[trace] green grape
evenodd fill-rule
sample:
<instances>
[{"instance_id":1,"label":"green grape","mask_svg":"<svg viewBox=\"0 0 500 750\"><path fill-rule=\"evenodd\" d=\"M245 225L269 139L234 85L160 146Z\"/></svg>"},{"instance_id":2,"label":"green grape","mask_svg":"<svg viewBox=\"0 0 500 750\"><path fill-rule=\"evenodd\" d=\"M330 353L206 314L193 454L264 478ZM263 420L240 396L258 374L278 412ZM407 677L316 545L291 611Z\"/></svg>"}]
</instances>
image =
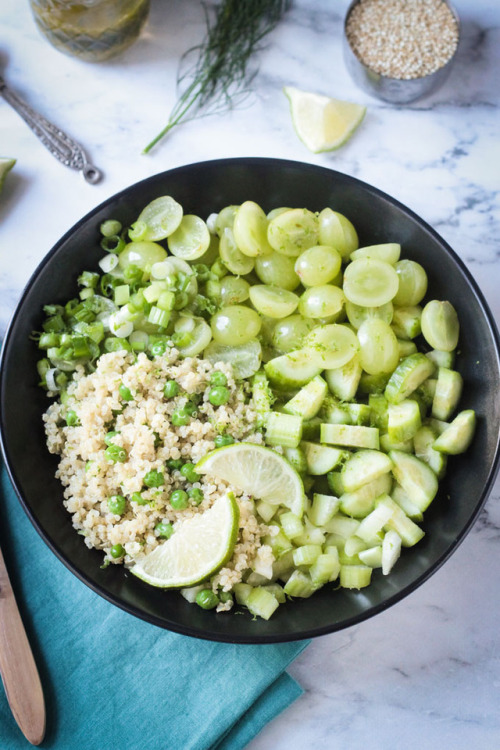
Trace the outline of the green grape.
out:
<instances>
[{"instance_id":1,"label":"green grape","mask_svg":"<svg viewBox=\"0 0 500 750\"><path fill-rule=\"evenodd\" d=\"M261 315L262 327L261 325L260 335L261 341L270 345L272 345L273 339L273 334L275 327L282 322L275 318L268 317L264 315Z\"/></svg>"},{"instance_id":2,"label":"green grape","mask_svg":"<svg viewBox=\"0 0 500 750\"><path fill-rule=\"evenodd\" d=\"M270 342L276 350L285 353L301 347L305 338L314 326L314 321L305 318L298 314L294 314L276 322L273 328Z\"/></svg>"},{"instance_id":3,"label":"green grape","mask_svg":"<svg viewBox=\"0 0 500 750\"><path fill-rule=\"evenodd\" d=\"M357 259L348 264L344 272L343 288L347 300L361 306L372 307L379 307L392 300L398 291L399 283L398 275L394 267L386 262L374 259Z\"/></svg>"},{"instance_id":4,"label":"green grape","mask_svg":"<svg viewBox=\"0 0 500 750\"><path fill-rule=\"evenodd\" d=\"M378 318L383 320L389 325L392 321L394 311L392 302L388 302L382 306L374 307L368 307L357 305L351 302L347 301L345 307L348 320L354 328L358 329L365 320L371 318Z\"/></svg>"},{"instance_id":5,"label":"green grape","mask_svg":"<svg viewBox=\"0 0 500 750\"><path fill-rule=\"evenodd\" d=\"M310 318L328 318L332 316L338 317L342 313L345 302L345 296L343 291L338 287L331 285L322 285L307 289L301 296L299 302L298 311L303 317Z\"/></svg>"},{"instance_id":6,"label":"green grape","mask_svg":"<svg viewBox=\"0 0 500 750\"><path fill-rule=\"evenodd\" d=\"M199 257L196 261L196 263L203 264L210 267L219 256L219 239L217 235L210 234L210 242L209 246L203 255Z\"/></svg>"},{"instance_id":7,"label":"green grape","mask_svg":"<svg viewBox=\"0 0 500 750\"><path fill-rule=\"evenodd\" d=\"M246 201L237 210L234 218L233 231L236 244L240 251L245 255L252 257L269 254L273 251L267 239L268 223L269 223L263 209L256 203L252 201Z\"/></svg>"},{"instance_id":8,"label":"green grape","mask_svg":"<svg viewBox=\"0 0 500 750\"><path fill-rule=\"evenodd\" d=\"M358 248L359 244L357 233L352 223L351 223L344 215L325 207L318 215L319 233L319 244L328 245L336 248L344 259L347 259L352 252Z\"/></svg>"},{"instance_id":9,"label":"green grape","mask_svg":"<svg viewBox=\"0 0 500 750\"><path fill-rule=\"evenodd\" d=\"M232 229L234 222L234 218L239 206L235 205L230 205L225 207L219 212L215 221L215 229L219 237L222 237L223 231L227 227Z\"/></svg>"},{"instance_id":10,"label":"green grape","mask_svg":"<svg viewBox=\"0 0 500 750\"><path fill-rule=\"evenodd\" d=\"M384 243L381 244L366 246L357 249L350 254L350 259L354 260L362 258L369 258L381 260L395 265L399 261L401 250L401 245L397 243Z\"/></svg>"},{"instance_id":11,"label":"green grape","mask_svg":"<svg viewBox=\"0 0 500 750\"><path fill-rule=\"evenodd\" d=\"M229 227L225 227L221 235L219 247L220 257L227 268L230 272L236 275L245 275L250 273L254 267L254 258L241 252L238 247L234 238L233 230Z\"/></svg>"},{"instance_id":12,"label":"green grape","mask_svg":"<svg viewBox=\"0 0 500 750\"><path fill-rule=\"evenodd\" d=\"M181 346L176 347L182 357L192 357L196 356L206 348L212 339L212 331L210 325L202 318L194 318L194 328L187 333L187 343Z\"/></svg>"},{"instance_id":13,"label":"green grape","mask_svg":"<svg viewBox=\"0 0 500 750\"><path fill-rule=\"evenodd\" d=\"M220 288L219 292L223 307L236 304L246 301L249 297L250 286L247 281L237 276L227 275L219 283Z\"/></svg>"},{"instance_id":14,"label":"green grape","mask_svg":"<svg viewBox=\"0 0 500 750\"><path fill-rule=\"evenodd\" d=\"M235 346L248 343L257 336L261 328L262 322L257 312L247 307L238 305L223 308L214 315L211 320L211 327L214 340L218 343L227 346Z\"/></svg>"},{"instance_id":15,"label":"green grape","mask_svg":"<svg viewBox=\"0 0 500 750\"><path fill-rule=\"evenodd\" d=\"M329 324L315 327L307 336L304 343L304 349L310 352L310 361L324 369L333 369L342 367L350 361L358 351L359 345L356 335L350 327L340 324Z\"/></svg>"},{"instance_id":16,"label":"green grape","mask_svg":"<svg viewBox=\"0 0 500 750\"><path fill-rule=\"evenodd\" d=\"M428 281L426 272L422 266L418 263L407 258L396 263L395 267L399 280L399 285L398 290L393 300L395 305L404 306L414 306L419 304L424 297L427 291Z\"/></svg>"},{"instance_id":17,"label":"green grape","mask_svg":"<svg viewBox=\"0 0 500 750\"><path fill-rule=\"evenodd\" d=\"M368 318L360 326L357 333L360 348L359 353L360 362L364 371L371 375L377 375L387 373L392 373L399 363L399 348L396 336L388 323L378 318Z\"/></svg>"},{"instance_id":18,"label":"green grape","mask_svg":"<svg viewBox=\"0 0 500 750\"><path fill-rule=\"evenodd\" d=\"M459 320L455 309L451 303L447 301L432 300L426 304L422 312L421 321L422 334L429 345L433 348L441 351L450 352L454 350L458 344L459 332Z\"/></svg>"},{"instance_id":19,"label":"green grape","mask_svg":"<svg viewBox=\"0 0 500 750\"><path fill-rule=\"evenodd\" d=\"M255 271L259 279L265 284L277 286L290 291L295 290L300 283L300 279L294 269L294 263L293 259L277 252L273 251L270 255L257 257L255 261Z\"/></svg>"},{"instance_id":20,"label":"green grape","mask_svg":"<svg viewBox=\"0 0 500 750\"><path fill-rule=\"evenodd\" d=\"M160 262L165 260L167 256L165 249L157 243L152 241L137 241L128 243L118 257L120 269L124 269L129 266L133 265L143 270L147 267L151 267L155 263Z\"/></svg>"},{"instance_id":21,"label":"green grape","mask_svg":"<svg viewBox=\"0 0 500 750\"><path fill-rule=\"evenodd\" d=\"M300 209L296 208L280 213L269 222L268 235L269 243L274 250L286 256L295 257L299 256L302 251L318 243L318 220L317 215L307 209Z\"/></svg>"},{"instance_id":22,"label":"green grape","mask_svg":"<svg viewBox=\"0 0 500 750\"><path fill-rule=\"evenodd\" d=\"M200 258L208 250L210 243L210 234L206 223L198 216L191 214L185 214L178 227L168 238L168 247L172 255L190 261Z\"/></svg>"},{"instance_id":23,"label":"green grape","mask_svg":"<svg viewBox=\"0 0 500 750\"><path fill-rule=\"evenodd\" d=\"M257 311L263 315L273 318L283 318L293 314L299 303L299 297L292 292L278 287L263 285L256 285L251 287L249 291L250 299Z\"/></svg>"},{"instance_id":24,"label":"green grape","mask_svg":"<svg viewBox=\"0 0 500 750\"><path fill-rule=\"evenodd\" d=\"M342 260L340 253L334 248L326 245L316 245L304 251L297 259L295 263L295 271L299 277L303 285L307 287L317 286L326 284L332 281L338 274L341 268Z\"/></svg>"},{"instance_id":25,"label":"green grape","mask_svg":"<svg viewBox=\"0 0 500 750\"><path fill-rule=\"evenodd\" d=\"M289 210L291 210L290 207L277 207L268 212L267 217L269 221L270 221L277 216Z\"/></svg>"}]
</instances>

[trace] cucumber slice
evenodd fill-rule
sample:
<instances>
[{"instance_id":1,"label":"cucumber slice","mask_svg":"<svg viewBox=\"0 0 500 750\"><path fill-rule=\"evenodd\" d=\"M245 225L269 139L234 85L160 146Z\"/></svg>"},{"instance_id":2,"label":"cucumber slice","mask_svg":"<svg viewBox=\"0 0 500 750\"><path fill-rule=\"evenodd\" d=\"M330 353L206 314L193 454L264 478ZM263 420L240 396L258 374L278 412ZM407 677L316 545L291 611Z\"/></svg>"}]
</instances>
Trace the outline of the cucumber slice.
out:
<instances>
[{"instance_id":1,"label":"cucumber slice","mask_svg":"<svg viewBox=\"0 0 500 750\"><path fill-rule=\"evenodd\" d=\"M390 472L393 466L391 458L386 454L376 450L360 450L351 456L344 466L342 472L342 482L346 492L351 492L368 483L376 479L383 474Z\"/></svg>"},{"instance_id":2,"label":"cucumber slice","mask_svg":"<svg viewBox=\"0 0 500 750\"><path fill-rule=\"evenodd\" d=\"M401 553L402 540L398 533L393 530L389 530L384 537L382 547L382 571L383 575L388 575L399 558Z\"/></svg>"},{"instance_id":3,"label":"cucumber slice","mask_svg":"<svg viewBox=\"0 0 500 750\"><path fill-rule=\"evenodd\" d=\"M391 375L384 392L387 399L390 403L397 404L404 400L429 377L434 374L435 366L423 353L415 353L403 359Z\"/></svg>"},{"instance_id":4,"label":"cucumber slice","mask_svg":"<svg viewBox=\"0 0 500 750\"><path fill-rule=\"evenodd\" d=\"M459 372L443 367L439 367L438 374L432 406L432 417L445 421L449 419L455 410L461 397L463 388L463 378Z\"/></svg>"},{"instance_id":5,"label":"cucumber slice","mask_svg":"<svg viewBox=\"0 0 500 750\"><path fill-rule=\"evenodd\" d=\"M333 424L348 424L351 420L345 404L341 406L339 402L332 397L327 397L324 402L320 415L322 422L327 422Z\"/></svg>"},{"instance_id":6,"label":"cucumber slice","mask_svg":"<svg viewBox=\"0 0 500 750\"><path fill-rule=\"evenodd\" d=\"M413 440L407 440L402 442L393 440L388 433L380 434L380 449L384 452L388 454L391 450L399 450L408 453L413 453Z\"/></svg>"},{"instance_id":7,"label":"cucumber slice","mask_svg":"<svg viewBox=\"0 0 500 750\"><path fill-rule=\"evenodd\" d=\"M320 430L320 426L323 420L319 417L315 417L312 419L303 421L303 430L302 435L303 439L310 441L319 440Z\"/></svg>"},{"instance_id":8,"label":"cucumber slice","mask_svg":"<svg viewBox=\"0 0 500 750\"><path fill-rule=\"evenodd\" d=\"M386 531L395 531L401 539L403 546L408 547L413 546L421 540L426 533L407 516L403 510L396 504L392 498L389 497L384 500L388 508L392 508L393 511L385 526Z\"/></svg>"},{"instance_id":9,"label":"cucumber slice","mask_svg":"<svg viewBox=\"0 0 500 750\"><path fill-rule=\"evenodd\" d=\"M444 367L452 370L454 364L455 358L455 351L447 352L440 350L433 349L425 355L438 367Z\"/></svg>"},{"instance_id":10,"label":"cucumber slice","mask_svg":"<svg viewBox=\"0 0 500 750\"><path fill-rule=\"evenodd\" d=\"M378 428L360 426L332 424L322 424L320 428L320 442L349 447L362 448L378 450L379 446L379 432Z\"/></svg>"},{"instance_id":11,"label":"cucumber slice","mask_svg":"<svg viewBox=\"0 0 500 750\"><path fill-rule=\"evenodd\" d=\"M428 425L424 425L418 430L413 439L414 451L415 455L429 465L436 475L439 480L445 475L447 463L447 458L445 454L437 451L432 447L438 436L437 432L433 428Z\"/></svg>"},{"instance_id":12,"label":"cucumber slice","mask_svg":"<svg viewBox=\"0 0 500 750\"><path fill-rule=\"evenodd\" d=\"M390 473L386 473L374 480L354 491L341 494L340 499L340 509L346 515L357 518L362 518L366 516L373 510L375 499L381 495L389 493L392 487L392 477Z\"/></svg>"},{"instance_id":13,"label":"cucumber slice","mask_svg":"<svg viewBox=\"0 0 500 750\"><path fill-rule=\"evenodd\" d=\"M411 340L417 337L421 332L421 322L422 308L419 306L407 306L405 307L394 307L392 322L391 326L398 339Z\"/></svg>"},{"instance_id":14,"label":"cucumber slice","mask_svg":"<svg viewBox=\"0 0 500 750\"><path fill-rule=\"evenodd\" d=\"M393 514L396 505L388 495L382 495L379 499L374 508L361 522L356 532L357 536L366 541L371 540L382 531Z\"/></svg>"},{"instance_id":15,"label":"cucumber slice","mask_svg":"<svg viewBox=\"0 0 500 750\"><path fill-rule=\"evenodd\" d=\"M414 504L400 485L394 482L390 495L393 499L410 519L416 522L421 522L423 519L423 513Z\"/></svg>"},{"instance_id":16,"label":"cucumber slice","mask_svg":"<svg viewBox=\"0 0 500 750\"><path fill-rule=\"evenodd\" d=\"M324 375L329 388L332 394L343 401L350 401L355 397L362 371L359 359L359 355L355 354L353 358L348 363L343 366L338 368L325 370Z\"/></svg>"},{"instance_id":17,"label":"cucumber slice","mask_svg":"<svg viewBox=\"0 0 500 750\"><path fill-rule=\"evenodd\" d=\"M329 488L333 492L335 496L340 497L345 491L342 479L342 471L330 471L327 475L327 480Z\"/></svg>"},{"instance_id":18,"label":"cucumber slice","mask_svg":"<svg viewBox=\"0 0 500 750\"><path fill-rule=\"evenodd\" d=\"M368 566L372 568L382 568L382 545L379 546L376 546L363 550L358 553L358 557L363 564Z\"/></svg>"},{"instance_id":19,"label":"cucumber slice","mask_svg":"<svg viewBox=\"0 0 500 750\"><path fill-rule=\"evenodd\" d=\"M317 444L312 442L302 441L301 446L304 453L307 466L307 473L313 476L317 476L326 474L334 469L346 456L346 451L331 447Z\"/></svg>"},{"instance_id":20,"label":"cucumber slice","mask_svg":"<svg viewBox=\"0 0 500 750\"><path fill-rule=\"evenodd\" d=\"M305 420L313 418L319 412L328 389L327 382L319 375L314 378L306 385L291 399L283 406L283 412L300 416Z\"/></svg>"},{"instance_id":21,"label":"cucumber slice","mask_svg":"<svg viewBox=\"0 0 500 750\"><path fill-rule=\"evenodd\" d=\"M430 467L424 462L415 456L398 450L394 450L389 452L389 456L393 464L392 472L395 479L402 487L410 499L421 512L425 511L436 495L438 488L438 482L436 476Z\"/></svg>"},{"instance_id":22,"label":"cucumber slice","mask_svg":"<svg viewBox=\"0 0 500 750\"><path fill-rule=\"evenodd\" d=\"M379 430L386 430L388 423L388 407L389 405L384 395L379 393L375 394L369 394L368 404L370 409L370 419L372 426L379 428Z\"/></svg>"},{"instance_id":23,"label":"cucumber slice","mask_svg":"<svg viewBox=\"0 0 500 750\"><path fill-rule=\"evenodd\" d=\"M399 355L400 359L402 359L418 351L416 345L413 341L401 339L402 338L397 338L397 342L399 351ZM395 330L396 336L397 334Z\"/></svg>"},{"instance_id":24,"label":"cucumber slice","mask_svg":"<svg viewBox=\"0 0 500 750\"><path fill-rule=\"evenodd\" d=\"M458 414L455 418L443 432L439 436L433 444L433 449L447 455L455 455L460 454L466 451L470 444L474 435L476 424L476 416L474 410L464 410Z\"/></svg>"},{"instance_id":25,"label":"cucumber slice","mask_svg":"<svg viewBox=\"0 0 500 750\"><path fill-rule=\"evenodd\" d=\"M279 388L299 388L305 385L319 374L323 368L311 360L309 351L302 349L275 358L266 363L264 367L267 376L272 383Z\"/></svg>"},{"instance_id":26,"label":"cucumber slice","mask_svg":"<svg viewBox=\"0 0 500 750\"><path fill-rule=\"evenodd\" d=\"M412 439L421 426L421 417L419 405L415 400L407 399L397 404L389 404L388 411L388 434L391 441L400 442L404 442Z\"/></svg>"},{"instance_id":27,"label":"cucumber slice","mask_svg":"<svg viewBox=\"0 0 500 750\"><path fill-rule=\"evenodd\" d=\"M371 410L369 405L361 403L346 403L343 407L349 418L349 422L353 425L359 425L370 426L371 416Z\"/></svg>"},{"instance_id":28,"label":"cucumber slice","mask_svg":"<svg viewBox=\"0 0 500 750\"><path fill-rule=\"evenodd\" d=\"M380 393L384 392L390 377L388 374L371 374L363 372L360 379L359 386L359 392L363 394Z\"/></svg>"}]
</instances>

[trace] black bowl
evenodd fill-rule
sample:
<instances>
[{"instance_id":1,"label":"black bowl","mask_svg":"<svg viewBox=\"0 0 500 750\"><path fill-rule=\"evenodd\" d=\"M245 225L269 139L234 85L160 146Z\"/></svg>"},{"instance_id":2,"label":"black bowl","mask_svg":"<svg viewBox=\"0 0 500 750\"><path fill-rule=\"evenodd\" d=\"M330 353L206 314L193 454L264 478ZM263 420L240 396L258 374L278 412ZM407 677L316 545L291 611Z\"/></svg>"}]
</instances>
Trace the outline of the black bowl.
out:
<instances>
[{"instance_id":1,"label":"black bowl","mask_svg":"<svg viewBox=\"0 0 500 750\"><path fill-rule=\"evenodd\" d=\"M1 430L5 460L20 501L40 535L69 569L96 592L130 613L169 630L216 641L258 643L288 641L321 635L348 627L378 613L408 595L433 574L454 551L470 529L487 498L499 464L500 385L499 339L492 316L479 289L460 259L426 223L394 199L356 179L322 167L273 159L246 158L204 162L171 170L135 184L103 203L78 222L45 257L24 291L4 342L0 380ZM270 621L253 620L248 612L239 616L206 612L186 602L178 593L153 589L115 565L101 570L101 553L87 548L71 526L70 516L62 505L62 488L54 476L57 460L46 451L41 415L48 405L47 397L37 385L36 362L40 355L30 337L31 331L40 327L42 305L74 297L77 276L85 268L97 267L99 224L107 218L117 218L127 225L149 201L162 194L172 194L187 211L205 217L227 205L254 199L267 210L284 204L318 210L329 206L347 215L358 229L362 245L391 241L401 242L405 256L421 262L429 273L429 298L448 299L456 306L461 322L460 354L456 363L466 382L462 407L475 409L479 418L475 440L466 454L450 460L447 476L425 519L426 536L416 547L406 550L391 574L385 578L376 571L371 586L359 592L326 587L307 600L295 600L280 607Z\"/></svg>"}]
</instances>

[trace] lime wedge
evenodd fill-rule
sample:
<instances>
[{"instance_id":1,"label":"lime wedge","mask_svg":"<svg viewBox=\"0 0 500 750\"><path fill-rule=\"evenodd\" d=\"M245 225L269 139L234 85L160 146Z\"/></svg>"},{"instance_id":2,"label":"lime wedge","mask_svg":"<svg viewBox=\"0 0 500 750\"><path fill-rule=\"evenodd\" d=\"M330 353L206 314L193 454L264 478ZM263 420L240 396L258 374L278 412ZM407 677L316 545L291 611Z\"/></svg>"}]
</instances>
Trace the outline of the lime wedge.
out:
<instances>
[{"instance_id":1,"label":"lime wedge","mask_svg":"<svg viewBox=\"0 0 500 750\"><path fill-rule=\"evenodd\" d=\"M250 443L243 442L220 448L209 453L199 461L195 468L198 473L207 474L226 481L250 495L274 505L284 505L301 518L305 508L305 496L303 484L300 476L287 460L271 449Z\"/></svg>"},{"instance_id":2,"label":"lime wedge","mask_svg":"<svg viewBox=\"0 0 500 750\"><path fill-rule=\"evenodd\" d=\"M303 91L289 86L284 88L284 92L289 99L293 124L298 136L309 149L314 153L334 150L345 143L362 121L366 111L366 107L353 103L335 99L325 96Z\"/></svg>"},{"instance_id":3,"label":"lime wedge","mask_svg":"<svg viewBox=\"0 0 500 750\"><path fill-rule=\"evenodd\" d=\"M0 192L2 188L7 174L12 168L16 164L16 159L4 157L0 157Z\"/></svg>"},{"instance_id":4,"label":"lime wedge","mask_svg":"<svg viewBox=\"0 0 500 750\"><path fill-rule=\"evenodd\" d=\"M193 586L207 579L214 574L231 558L236 542L239 525L239 509L233 494L228 493L216 500L211 508L207 511L187 519L179 526L171 537L153 550L131 568L132 573L150 585L162 588L176 588Z\"/></svg>"}]
</instances>

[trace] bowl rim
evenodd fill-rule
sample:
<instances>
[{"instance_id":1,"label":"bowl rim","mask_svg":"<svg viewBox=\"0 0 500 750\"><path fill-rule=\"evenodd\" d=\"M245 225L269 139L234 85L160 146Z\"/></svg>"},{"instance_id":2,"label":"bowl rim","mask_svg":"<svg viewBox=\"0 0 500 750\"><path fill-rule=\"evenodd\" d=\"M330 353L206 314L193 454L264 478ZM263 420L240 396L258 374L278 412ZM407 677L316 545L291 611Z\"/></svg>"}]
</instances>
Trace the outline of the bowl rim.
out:
<instances>
[{"instance_id":1,"label":"bowl rim","mask_svg":"<svg viewBox=\"0 0 500 750\"><path fill-rule=\"evenodd\" d=\"M3 413L0 408L0 450L10 480L21 506L39 535L59 560L80 580L101 597L128 613L163 629L204 640L248 644L263 644L289 642L313 638L339 631L360 623L389 608L416 590L442 566L467 536L488 499L500 467L500 435L498 436L494 455L481 493L467 522L439 558L410 584L359 614L328 626L319 626L287 634L244 635L227 637L222 633L208 629L206 633L188 626L181 626L167 617L160 618L122 600L91 579L73 563L50 537L35 517L28 500L23 497L15 472L10 460ZM412 210L385 192L357 178L327 167L297 160L268 157L233 157L200 161L186 164L150 176L130 185L109 197L89 211L64 234L43 257L28 280L18 300L7 329L0 353L0 399L3 399L5 385L4 364L9 352L13 329L34 284L50 259L59 251L60 247L78 231L80 227L108 205L126 196L130 192L164 176L202 167L234 166L256 168L266 165L284 168L297 168L323 173L333 179L337 177L350 181L353 185L390 203L414 221L434 238L451 257L462 273L477 298L494 342L497 361L500 362L500 336L494 317L482 292L464 262L444 239L423 219Z\"/></svg>"}]
</instances>

